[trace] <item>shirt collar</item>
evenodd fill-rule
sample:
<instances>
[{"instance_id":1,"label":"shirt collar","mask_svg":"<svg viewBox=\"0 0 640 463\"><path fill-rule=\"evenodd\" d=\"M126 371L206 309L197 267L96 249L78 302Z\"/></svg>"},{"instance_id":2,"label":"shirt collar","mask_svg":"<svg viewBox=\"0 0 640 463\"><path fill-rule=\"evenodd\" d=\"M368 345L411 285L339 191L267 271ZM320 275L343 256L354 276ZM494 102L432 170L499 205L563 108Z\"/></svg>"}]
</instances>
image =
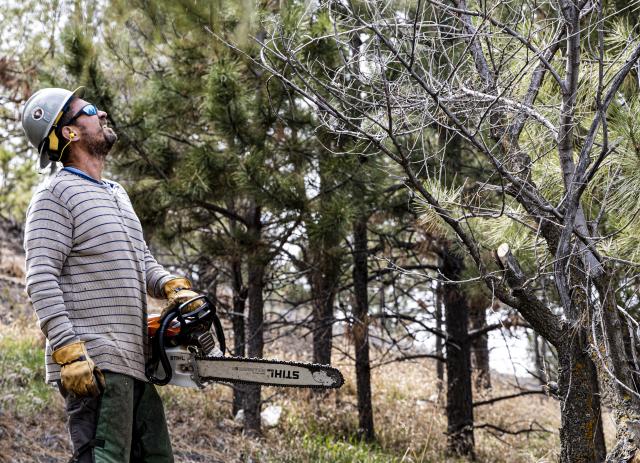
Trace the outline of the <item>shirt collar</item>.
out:
<instances>
[{"instance_id":1,"label":"shirt collar","mask_svg":"<svg viewBox=\"0 0 640 463\"><path fill-rule=\"evenodd\" d=\"M74 167L69 166L65 166L62 170L68 171L92 182L101 185L106 185L112 188L113 188L114 185L110 182L106 181L99 181L95 179L82 170Z\"/></svg>"}]
</instances>

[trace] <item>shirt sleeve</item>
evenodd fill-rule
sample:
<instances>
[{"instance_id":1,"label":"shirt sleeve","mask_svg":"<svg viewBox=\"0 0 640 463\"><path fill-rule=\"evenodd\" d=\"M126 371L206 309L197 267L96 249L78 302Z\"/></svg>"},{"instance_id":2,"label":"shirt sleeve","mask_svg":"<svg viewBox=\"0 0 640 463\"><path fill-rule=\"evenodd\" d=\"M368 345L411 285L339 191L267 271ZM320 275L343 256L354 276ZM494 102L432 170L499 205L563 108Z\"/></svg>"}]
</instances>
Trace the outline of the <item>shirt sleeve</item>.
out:
<instances>
[{"instance_id":1,"label":"shirt sleeve","mask_svg":"<svg viewBox=\"0 0 640 463\"><path fill-rule=\"evenodd\" d=\"M48 189L43 189L35 194L28 209L25 227L24 245L26 257L26 289L36 313L40 328L49 341L53 350L75 340L76 336L70 321L60 285L62 268L72 248L73 222L66 205Z\"/></svg>"},{"instance_id":2,"label":"shirt sleeve","mask_svg":"<svg viewBox=\"0 0 640 463\"><path fill-rule=\"evenodd\" d=\"M163 287L166 282L177 277L168 272L158 263L149 250L145 242L145 256L144 258L145 262L147 291L153 298L167 298L163 291Z\"/></svg>"}]
</instances>

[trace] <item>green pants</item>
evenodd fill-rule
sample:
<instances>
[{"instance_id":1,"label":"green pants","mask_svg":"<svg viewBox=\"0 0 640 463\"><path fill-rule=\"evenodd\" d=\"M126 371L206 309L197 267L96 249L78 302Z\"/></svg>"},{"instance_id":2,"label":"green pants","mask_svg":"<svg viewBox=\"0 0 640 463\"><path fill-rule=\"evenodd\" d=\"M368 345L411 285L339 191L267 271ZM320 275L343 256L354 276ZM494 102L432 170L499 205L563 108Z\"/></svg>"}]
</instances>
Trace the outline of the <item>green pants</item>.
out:
<instances>
[{"instance_id":1,"label":"green pants","mask_svg":"<svg viewBox=\"0 0 640 463\"><path fill-rule=\"evenodd\" d=\"M69 430L74 450L74 456L70 461L80 463L170 463L174 461L162 403L154 385L118 373L104 372L106 387L104 393L98 398L84 397L80 398L67 393L61 387L61 392L65 399Z\"/></svg>"}]
</instances>

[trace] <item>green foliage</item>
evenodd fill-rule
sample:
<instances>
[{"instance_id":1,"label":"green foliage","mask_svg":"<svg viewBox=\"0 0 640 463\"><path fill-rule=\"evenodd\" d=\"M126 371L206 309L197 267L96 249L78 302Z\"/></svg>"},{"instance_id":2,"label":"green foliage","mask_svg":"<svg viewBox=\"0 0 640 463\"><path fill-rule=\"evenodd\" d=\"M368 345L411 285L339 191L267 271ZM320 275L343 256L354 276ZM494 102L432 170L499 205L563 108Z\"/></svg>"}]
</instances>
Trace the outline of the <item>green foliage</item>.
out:
<instances>
[{"instance_id":1,"label":"green foliage","mask_svg":"<svg viewBox=\"0 0 640 463\"><path fill-rule=\"evenodd\" d=\"M483 244L489 249L496 249L501 244L506 242L514 253L521 259L532 261L535 256L536 247L539 245L535 235L535 224L522 207L514 201L508 200L506 205L502 214L496 214L496 218L486 218L474 220L474 224L477 225L477 230L481 237Z\"/></svg>"},{"instance_id":2,"label":"green foliage","mask_svg":"<svg viewBox=\"0 0 640 463\"><path fill-rule=\"evenodd\" d=\"M32 190L39 180L34 161L30 159L24 159L18 156L11 150L0 146L0 216L7 218L20 223L26 214L26 210L31 197Z\"/></svg>"},{"instance_id":3,"label":"green foliage","mask_svg":"<svg viewBox=\"0 0 640 463\"><path fill-rule=\"evenodd\" d=\"M44 382L44 351L37 340L31 337L20 337L16 331L0 334L0 350L3 354L0 358L0 408L14 411L20 414L39 415L50 407L55 390Z\"/></svg>"},{"instance_id":4,"label":"green foliage","mask_svg":"<svg viewBox=\"0 0 640 463\"><path fill-rule=\"evenodd\" d=\"M217 123L217 127L221 130L233 133L245 124L248 118L246 112L245 103L248 104L252 94L256 95L243 77L240 61L224 54L211 64L208 77L207 96L207 114L213 121Z\"/></svg>"},{"instance_id":5,"label":"green foliage","mask_svg":"<svg viewBox=\"0 0 640 463\"><path fill-rule=\"evenodd\" d=\"M640 241L638 237L640 232L640 224L637 217L640 212L640 202L638 192L640 188L640 125L639 121L640 113L640 101L636 96L626 101L624 105L614 104L609 119L610 138L620 145L609 157L607 168L602 170L598 178L601 185L598 192L601 199L598 206L607 208L604 225L607 229L615 233L601 243L603 250L609 254L628 260L636 262L640 260ZM601 204L606 201L605 205Z\"/></svg>"},{"instance_id":6,"label":"green foliage","mask_svg":"<svg viewBox=\"0 0 640 463\"><path fill-rule=\"evenodd\" d=\"M77 24L71 24L63 30L61 37L65 51L63 61L66 70L71 76L82 77L88 68L95 59L95 52L94 47L90 39L87 35L85 30Z\"/></svg>"},{"instance_id":7,"label":"green foliage","mask_svg":"<svg viewBox=\"0 0 640 463\"><path fill-rule=\"evenodd\" d=\"M286 20L287 27L302 27L312 35L326 37L306 52L308 57L339 67L341 59L336 46L329 36L333 28L327 12L320 12L313 22L298 24L304 5L299 2L286 2L278 8L272 5L248 6L247 2L214 1L205 4L189 1L172 2L158 0L150 2L133 2L128 10L122 2L114 2L104 40L106 47L96 47L96 64L108 58L111 67L123 71L108 83L109 94L127 96L104 106L114 117L121 139L117 146L115 174L122 175L148 235L184 255L185 248L177 246L180 238L190 243L188 260L204 255L214 259L247 254L239 249L252 242L241 223L229 227L228 218L217 214L221 209L244 218L254 202L262 211L262 219L273 225L263 230L263 240L276 242L291 223L304 223L306 236L296 244L309 247L310 267L319 262L325 273L339 276L348 255L343 248L356 207L369 208L375 203L374 187L363 187L356 196L351 189L353 172L364 174L357 180L364 184L375 178L384 186L383 173L366 174L355 156L334 156L331 152L346 149L348 140L338 142L331 134L314 133L317 123L314 111L251 62L250 57L256 56L256 46L240 36L261 34L260 28L268 26L275 13ZM67 47L74 63L81 60L85 47ZM238 48L229 48L221 39L234 43Z\"/></svg>"},{"instance_id":8,"label":"green foliage","mask_svg":"<svg viewBox=\"0 0 640 463\"><path fill-rule=\"evenodd\" d=\"M419 216L418 222L428 234L438 238L445 238L452 239L454 234L450 227L432 205L419 195L414 198L414 208ZM461 212L459 207L463 186L448 187L435 179L424 181L423 183L425 190L429 192L441 206L448 210L455 212ZM459 217L451 217L456 220Z\"/></svg>"}]
</instances>

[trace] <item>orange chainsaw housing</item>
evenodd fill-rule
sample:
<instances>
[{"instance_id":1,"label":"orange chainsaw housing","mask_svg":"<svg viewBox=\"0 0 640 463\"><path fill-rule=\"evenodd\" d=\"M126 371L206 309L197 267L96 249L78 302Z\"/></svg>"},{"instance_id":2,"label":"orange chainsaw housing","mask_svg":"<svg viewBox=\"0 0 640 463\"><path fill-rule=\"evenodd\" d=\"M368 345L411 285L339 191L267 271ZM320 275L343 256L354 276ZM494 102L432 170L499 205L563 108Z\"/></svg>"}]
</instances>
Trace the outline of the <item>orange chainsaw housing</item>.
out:
<instances>
[{"instance_id":1,"label":"orange chainsaw housing","mask_svg":"<svg viewBox=\"0 0 640 463\"><path fill-rule=\"evenodd\" d=\"M148 337L154 337L156 333L160 326L161 314L153 314L148 317ZM167 329L165 333L166 336L177 336L180 332L180 324L177 322L173 322Z\"/></svg>"}]
</instances>

